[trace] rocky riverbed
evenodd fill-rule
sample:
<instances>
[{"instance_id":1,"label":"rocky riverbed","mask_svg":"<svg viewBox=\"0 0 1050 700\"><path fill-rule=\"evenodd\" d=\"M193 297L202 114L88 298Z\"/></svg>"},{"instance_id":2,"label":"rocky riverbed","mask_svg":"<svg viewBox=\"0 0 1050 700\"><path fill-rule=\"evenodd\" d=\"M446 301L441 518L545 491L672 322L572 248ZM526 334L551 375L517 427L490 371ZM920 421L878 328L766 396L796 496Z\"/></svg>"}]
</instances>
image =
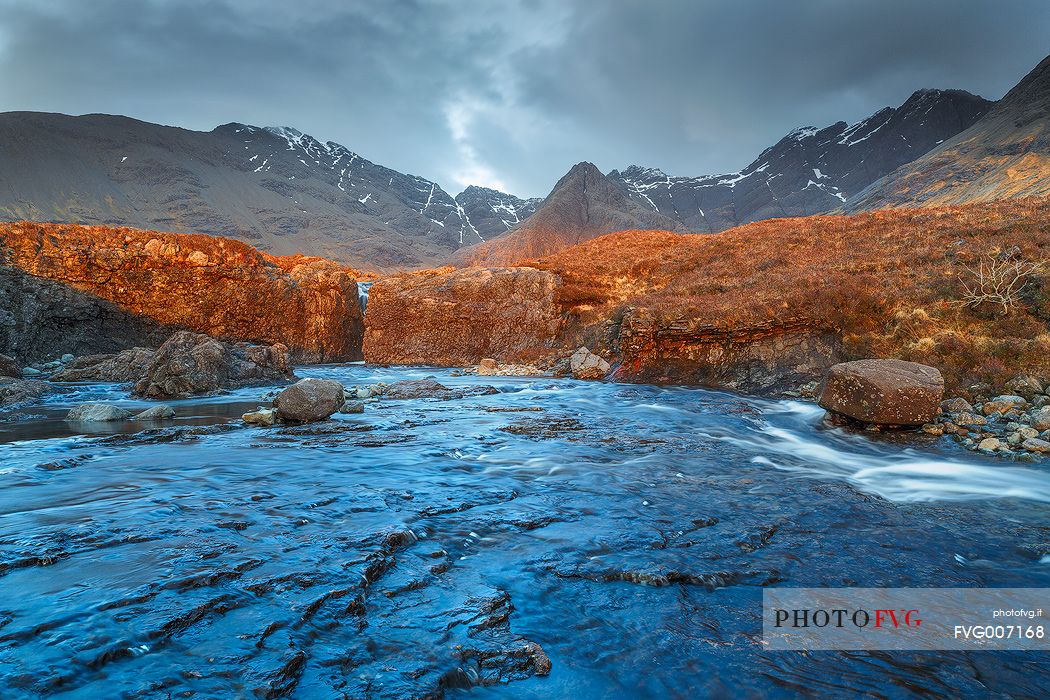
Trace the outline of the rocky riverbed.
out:
<instances>
[{"instance_id":1,"label":"rocky riverbed","mask_svg":"<svg viewBox=\"0 0 1050 700\"><path fill-rule=\"evenodd\" d=\"M579 697L797 696L803 688L823 695L1038 696L1050 662L1041 654L764 652L761 642L761 599L764 586L1050 587L1050 471L1043 463L1013 464L990 455L961 451L946 438L918 433L863 434L829 425L813 403L753 399L712 391L521 376L458 376L451 371L344 366L298 367L296 374L362 387L435 377L448 392L397 396L353 390L365 411L305 425L249 426L239 419L284 386L241 388L219 395L169 400L177 418L158 422L72 423L64 419L70 407L89 402L113 403L136 412L154 405L111 383L77 383L0 416L0 697L129 697Z\"/></svg>"}]
</instances>

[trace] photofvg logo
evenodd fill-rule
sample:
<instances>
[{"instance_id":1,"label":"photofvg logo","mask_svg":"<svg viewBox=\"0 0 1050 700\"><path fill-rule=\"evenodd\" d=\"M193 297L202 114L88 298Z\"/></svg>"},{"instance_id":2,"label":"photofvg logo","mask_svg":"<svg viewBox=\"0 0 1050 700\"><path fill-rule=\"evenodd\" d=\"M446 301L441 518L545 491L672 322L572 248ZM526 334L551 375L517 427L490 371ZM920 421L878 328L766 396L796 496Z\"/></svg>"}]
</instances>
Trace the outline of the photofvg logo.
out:
<instances>
[{"instance_id":1,"label":"photofvg logo","mask_svg":"<svg viewBox=\"0 0 1050 700\"><path fill-rule=\"evenodd\" d=\"M1050 650L1050 589L883 589L861 588L819 589L770 588L763 591L763 641L768 650L869 649L895 650L950 649L987 649Z\"/></svg>"}]
</instances>

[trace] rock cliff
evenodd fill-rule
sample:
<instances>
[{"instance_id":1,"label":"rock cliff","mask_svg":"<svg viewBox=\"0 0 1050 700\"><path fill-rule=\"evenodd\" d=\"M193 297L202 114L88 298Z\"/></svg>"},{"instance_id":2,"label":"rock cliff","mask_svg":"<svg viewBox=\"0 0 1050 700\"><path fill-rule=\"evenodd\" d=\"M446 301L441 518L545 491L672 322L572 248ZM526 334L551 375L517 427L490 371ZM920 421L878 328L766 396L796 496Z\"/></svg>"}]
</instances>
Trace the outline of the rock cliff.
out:
<instances>
[{"instance_id":1,"label":"rock cliff","mask_svg":"<svg viewBox=\"0 0 1050 700\"><path fill-rule=\"evenodd\" d=\"M364 348L365 359L370 362L400 364L430 364L452 366L477 364L484 357L509 363L531 362L550 353L555 346L561 327L560 310L555 303L555 293L560 281L552 272L524 268L509 268L447 270L398 276L379 281L370 290Z\"/></svg>"},{"instance_id":2,"label":"rock cliff","mask_svg":"<svg viewBox=\"0 0 1050 700\"><path fill-rule=\"evenodd\" d=\"M360 273L327 260L297 256L273 258L240 241L197 234L173 234L126 228L21 223L0 224L0 266L7 286L21 290L4 306L5 340L0 352L10 350L24 360L43 353L46 342L66 332L81 340L58 346L74 354L109 352L138 345L156 345L178 327L227 340L286 345L297 361L360 360L363 321L355 282ZM43 331L26 320L31 316L46 320ZM70 303L76 310L66 321L55 320L67 316Z\"/></svg>"}]
</instances>

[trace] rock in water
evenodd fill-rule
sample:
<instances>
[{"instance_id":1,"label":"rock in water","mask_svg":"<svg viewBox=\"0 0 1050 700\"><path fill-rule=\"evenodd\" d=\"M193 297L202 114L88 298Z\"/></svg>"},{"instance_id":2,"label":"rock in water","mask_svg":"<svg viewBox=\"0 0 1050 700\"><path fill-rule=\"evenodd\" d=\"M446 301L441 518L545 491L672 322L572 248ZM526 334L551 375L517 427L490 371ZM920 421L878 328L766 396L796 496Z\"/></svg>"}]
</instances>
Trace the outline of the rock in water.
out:
<instances>
[{"instance_id":1,"label":"rock in water","mask_svg":"<svg viewBox=\"0 0 1050 700\"><path fill-rule=\"evenodd\" d=\"M274 400L278 419L288 422L301 423L323 420L340 410L344 403L343 387L338 381L309 378L302 380L280 392Z\"/></svg>"},{"instance_id":2,"label":"rock in water","mask_svg":"<svg viewBox=\"0 0 1050 700\"><path fill-rule=\"evenodd\" d=\"M994 437L990 437L982 440L977 446L978 450L989 451L994 451L999 449L1001 445L1000 440Z\"/></svg>"},{"instance_id":3,"label":"rock in water","mask_svg":"<svg viewBox=\"0 0 1050 700\"><path fill-rule=\"evenodd\" d=\"M109 404L99 403L88 403L77 406L70 410L66 417L66 421L77 422L105 422L127 420L132 416L132 412L123 408Z\"/></svg>"},{"instance_id":4,"label":"rock in water","mask_svg":"<svg viewBox=\"0 0 1050 700\"><path fill-rule=\"evenodd\" d=\"M0 377L8 377L21 378L22 374L22 368L13 358L6 355L0 354Z\"/></svg>"},{"instance_id":5,"label":"rock in water","mask_svg":"<svg viewBox=\"0 0 1050 700\"><path fill-rule=\"evenodd\" d=\"M452 390L431 378L425 378L417 380L403 380L395 382L388 386L383 394L385 398L402 400L444 396Z\"/></svg>"},{"instance_id":6,"label":"rock in water","mask_svg":"<svg viewBox=\"0 0 1050 700\"><path fill-rule=\"evenodd\" d=\"M350 414L360 414L365 412L365 407L363 401L352 401L344 403L339 413Z\"/></svg>"},{"instance_id":7,"label":"rock in water","mask_svg":"<svg viewBox=\"0 0 1050 700\"><path fill-rule=\"evenodd\" d=\"M162 404L145 410L133 416L132 420L141 421L153 421L170 420L174 418L176 414L175 410L170 406Z\"/></svg>"},{"instance_id":8,"label":"rock in water","mask_svg":"<svg viewBox=\"0 0 1050 700\"><path fill-rule=\"evenodd\" d=\"M52 393L53 389L49 383L44 381L6 377L0 377L0 406L7 407L33 400L45 395Z\"/></svg>"},{"instance_id":9,"label":"rock in water","mask_svg":"<svg viewBox=\"0 0 1050 700\"><path fill-rule=\"evenodd\" d=\"M608 373L610 369L610 364L600 357L592 353L588 348L581 346L570 358L570 366L573 377L577 379L587 380L592 379L603 379Z\"/></svg>"},{"instance_id":10,"label":"rock in water","mask_svg":"<svg viewBox=\"0 0 1050 700\"><path fill-rule=\"evenodd\" d=\"M149 348L135 347L113 354L96 354L76 358L51 377L52 381L74 382L85 381L93 381L127 383L134 382L143 376L154 360L157 351Z\"/></svg>"},{"instance_id":11,"label":"rock in water","mask_svg":"<svg viewBox=\"0 0 1050 700\"><path fill-rule=\"evenodd\" d=\"M287 348L282 345L256 346L243 343L232 345L207 336L181 330L170 337L157 351L151 364L135 385L133 393L152 398L180 397L213 392L232 386L242 386L253 383L294 378L289 364Z\"/></svg>"},{"instance_id":12,"label":"rock in water","mask_svg":"<svg viewBox=\"0 0 1050 700\"><path fill-rule=\"evenodd\" d=\"M241 416L245 423L264 426L273 426L276 422L277 414L276 409L260 407L257 411L245 413Z\"/></svg>"},{"instance_id":13,"label":"rock in water","mask_svg":"<svg viewBox=\"0 0 1050 700\"><path fill-rule=\"evenodd\" d=\"M499 370L498 362L492 358L484 358L479 362L477 373L481 376L489 376L497 374Z\"/></svg>"},{"instance_id":14,"label":"rock in water","mask_svg":"<svg viewBox=\"0 0 1050 700\"><path fill-rule=\"evenodd\" d=\"M898 426L916 426L931 422L937 416L944 391L944 380L936 368L916 363L890 359L886 360L873 359L841 363L832 366L826 375L818 392L820 406L833 413L842 415L868 424Z\"/></svg>"}]
</instances>

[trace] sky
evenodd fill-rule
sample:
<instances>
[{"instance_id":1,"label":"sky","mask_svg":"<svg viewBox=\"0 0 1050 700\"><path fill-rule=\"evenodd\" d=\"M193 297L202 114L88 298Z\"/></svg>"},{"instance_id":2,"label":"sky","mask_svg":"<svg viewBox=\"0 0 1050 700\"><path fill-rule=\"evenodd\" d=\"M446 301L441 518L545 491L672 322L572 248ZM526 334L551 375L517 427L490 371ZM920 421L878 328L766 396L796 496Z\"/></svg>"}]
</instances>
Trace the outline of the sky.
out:
<instances>
[{"instance_id":1,"label":"sky","mask_svg":"<svg viewBox=\"0 0 1050 700\"><path fill-rule=\"evenodd\" d=\"M856 121L886 106L898 106L918 88L960 88L996 100L1050 52L1050 2L1044 0L513 0L281 0L0 0L0 109L117 114L204 131L227 122L293 126L324 141L336 141L376 163L433 180L454 194L472 183L525 196L543 196L574 163L588 159L604 171L636 164L659 168L674 176L737 172L794 127Z\"/></svg>"}]
</instances>

